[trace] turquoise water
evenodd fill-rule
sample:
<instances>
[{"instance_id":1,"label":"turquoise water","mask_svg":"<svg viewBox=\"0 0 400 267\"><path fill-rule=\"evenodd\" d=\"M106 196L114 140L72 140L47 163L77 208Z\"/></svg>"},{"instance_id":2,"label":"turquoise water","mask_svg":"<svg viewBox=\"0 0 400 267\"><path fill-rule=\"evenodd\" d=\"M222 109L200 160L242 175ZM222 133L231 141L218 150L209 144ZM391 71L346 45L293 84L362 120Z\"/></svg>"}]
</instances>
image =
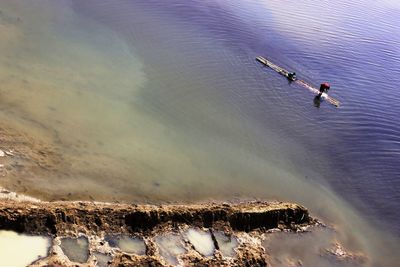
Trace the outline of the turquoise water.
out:
<instances>
[{"instance_id":1,"label":"turquoise water","mask_svg":"<svg viewBox=\"0 0 400 267\"><path fill-rule=\"evenodd\" d=\"M337 226L339 230L338 239L350 248L369 252L382 266L392 266L390 260L397 261L399 226L396 222L400 198L398 157L400 151L399 90L400 48L399 4L389 1L376 3L335 1L282 2L278 1L167 1L71 1L30 1L4 1L1 8L0 67L0 117L4 123L24 132L33 140L51 152L46 155L54 156L47 169L27 168L18 174L5 176L1 185L46 199L87 199L141 202L190 202L209 199L276 199L300 202L309 208L312 213ZM274 72L261 67L253 58L263 55L279 65L296 72L298 76L317 86L320 82L329 81L333 87L329 93L343 103L338 110L324 102L319 109L313 106L313 95L305 89L289 83Z\"/></svg>"}]
</instances>

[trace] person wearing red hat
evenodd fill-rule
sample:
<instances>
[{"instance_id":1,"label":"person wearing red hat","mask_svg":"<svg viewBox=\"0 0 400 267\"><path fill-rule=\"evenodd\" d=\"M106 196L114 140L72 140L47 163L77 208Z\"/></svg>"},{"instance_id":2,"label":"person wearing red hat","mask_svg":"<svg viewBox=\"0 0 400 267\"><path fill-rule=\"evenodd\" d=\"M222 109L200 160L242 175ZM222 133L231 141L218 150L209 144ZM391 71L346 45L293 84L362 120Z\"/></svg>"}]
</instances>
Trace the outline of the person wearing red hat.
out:
<instances>
[{"instance_id":1,"label":"person wearing red hat","mask_svg":"<svg viewBox=\"0 0 400 267\"><path fill-rule=\"evenodd\" d=\"M325 94L324 96L325 98L328 91L330 88L330 84L326 82L320 85L319 93L318 94L314 99L314 105L317 107L319 107L321 102L321 97Z\"/></svg>"},{"instance_id":2,"label":"person wearing red hat","mask_svg":"<svg viewBox=\"0 0 400 267\"><path fill-rule=\"evenodd\" d=\"M320 86L320 92L323 93L325 92L326 94L330 88L330 84L326 82L324 84L323 82Z\"/></svg>"},{"instance_id":3,"label":"person wearing red hat","mask_svg":"<svg viewBox=\"0 0 400 267\"><path fill-rule=\"evenodd\" d=\"M320 86L319 93L317 97L319 98L317 99L321 98L321 97L323 93L327 93L328 92L330 88L330 84L326 82L324 84L323 82Z\"/></svg>"}]
</instances>

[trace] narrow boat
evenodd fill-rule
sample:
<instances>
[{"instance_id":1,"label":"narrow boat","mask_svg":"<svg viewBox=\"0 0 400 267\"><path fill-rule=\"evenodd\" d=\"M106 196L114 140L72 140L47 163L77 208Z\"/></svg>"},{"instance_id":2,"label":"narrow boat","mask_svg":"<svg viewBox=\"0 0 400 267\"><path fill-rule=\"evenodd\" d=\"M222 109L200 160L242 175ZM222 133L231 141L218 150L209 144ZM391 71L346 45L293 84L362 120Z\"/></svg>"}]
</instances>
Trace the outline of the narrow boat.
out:
<instances>
[{"instance_id":1,"label":"narrow boat","mask_svg":"<svg viewBox=\"0 0 400 267\"><path fill-rule=\"evenodd\" d=\"M317 95L321 92L319 90L303 80L299 79L292 75L292 73L282 68L263 57L262 56L258 56L257 55L256 60L265 66L266 66L274 70L287 78L291 81L296 83L309 90L315 94ZM340 107L340 102L337 100L329 96L325 93L322 93L322 98L328 102L336 107Z\"/></svg>"}]
</instances>

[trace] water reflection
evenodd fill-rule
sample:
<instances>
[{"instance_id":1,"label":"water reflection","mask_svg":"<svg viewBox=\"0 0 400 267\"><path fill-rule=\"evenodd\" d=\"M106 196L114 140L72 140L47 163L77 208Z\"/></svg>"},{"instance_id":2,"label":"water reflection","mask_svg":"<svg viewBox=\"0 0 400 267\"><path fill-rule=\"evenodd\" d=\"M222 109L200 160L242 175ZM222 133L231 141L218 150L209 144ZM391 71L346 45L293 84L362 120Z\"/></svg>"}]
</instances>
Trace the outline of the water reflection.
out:
<instances>
[{"instance_id":1,"label":"water reflection","mask_svg":"<svg viewBox=\"0 0 400 267\"><path fill-rule=\"evenodd\" d=\"M66 238L61 238L61 245L60 245L63 252L68 258L70 261L80 263L86 263L89 257L89 243L87 238L82 236L83 237L74 238L64 237Z\"/></svg>"},{"instance_id":2,"label":"water reflection","mask_svg":"<svg viewBox=\"0 0 400 267\"><path fill-rule=\"evenodd\" d=\"M239 245L238 241L236 237L231 235L228 235L222 232L215 232L214 235L217 242L220 250L223 256L228 257L234 257L236 253L235 250L238 246Z\"/></svg>"},{"instance_id":3,"label":"water reflection","mask_svg":"<svg viewBox=\"0 0 400 267\"><path fill-rule=\"evenodd\" d=\"M185 253L186 251L185 247L184 247L182 238L179 234L175 234L172 233L164 235L155 237L155 241L159 250L160 254L167 262L168 263L175 266L179 264L178 257L179 256Z\"/></svg>"},{"instance_id":4,"label":"water reflection","mask_svg":"<svg viewBox=\"0 0 400 267\"><path fill-rule=\"evenodd\" d=\"M146 252L146 246L143 239L136 237L129 236L125 235L109 235L105 237L106 242L107 241L111 247L115 247L119 248L122 252L134 254L139 255L144 255Z\"/></svg>"},{"instance_id":5,"label":"water reflection","mask_svg":"<svg viewBox=\"0 0 400 267\"><path fill-rule=\"evenodd\" d=\"M10 231L0 230L0 265L3 266L15 267L26 266L35 261L39 259L47 256L51 244L51 240L47 237L37 236L21 235L17 233Z\"/></svg>"},{"instance_id":6,"label":"water reflection","mask_svg":"<svg viewBox=\"0 0 400 267\"><path fill-rule=\"evenodd\" d=\"M189 241L199 253L205 256L212 256L214 252L215 248L214 243L212 239L211 234L208 232L202 231L204 230L190 228L186 231L185 235Z\"/></svg>"}]
</instances>

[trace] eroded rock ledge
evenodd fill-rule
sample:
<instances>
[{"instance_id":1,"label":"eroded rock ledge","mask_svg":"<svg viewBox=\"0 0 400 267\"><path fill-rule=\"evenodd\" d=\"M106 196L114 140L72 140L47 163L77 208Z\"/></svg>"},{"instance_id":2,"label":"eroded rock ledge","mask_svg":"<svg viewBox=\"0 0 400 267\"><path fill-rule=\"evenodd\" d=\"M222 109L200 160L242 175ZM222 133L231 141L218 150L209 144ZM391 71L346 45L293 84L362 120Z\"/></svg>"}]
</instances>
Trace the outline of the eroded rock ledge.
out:
<instances>
[{"instance_id":1,"label":"eroded rock ledge","mask_svg":"<svg viewBox=\"0 0 400 267\"><path fill-rule=\"evenodd\" d=\"M130 233L145 232L153 230L158 226L166 223L174 225L182 223L194 226L210 228L220 226L229 227L236 231L266 230L279 227L292 228L300 224L306 224L310 222L310 217L306 208L296 204L277 202L256 202L233 204L173 205L158 206L96 203L90 202L41 202L33 203L8 200L3 202L0 208L0 228L20 232L36 234L47 234L58 235L77 230L85 232L110 231L122 231Z\"/></svg>"},{"instance_id":2,"label":"eroded rock ledge","mask_svg":"<svg viewBox=\"0 0 400 267\"><path fill-rule=\"evenodd\" d=\"M261 235L270 231L301 231L317 222L309 216L307 209L297 204L277 202L217 203L209 204L181 205L165 205L161 206L117 204L89 202L46 202L18 201L10 199L2 199L0 207L0 230L12 230L22 233L48 235L52 237L53 243L49 256L36 262L33 266L96 266L96 259L94 255L99 252L112 258L108 263L112 266L169 266L170 264L161 256L159 247L156 243L157 237L168 235L179 235L186 252L177 257L177 262L184 265L261 266L267 266L268 258L261 244ZM60 248L60 240L64 237L77 237L84 236L89 242L88 258L87 262L78 264L71 261L65 256ZM129 254L119 250L111 249L106 240L106 235L122 235L135 236L141 238L145 245L145 253L141 255ZM195 229L210 236L215 250L211 256L202 254L187 237L188 229ZM220 245L215 237L217 232L232 236L238 241L234 257L224 257L219 250Z\"/></svg>"}]
</instances>

